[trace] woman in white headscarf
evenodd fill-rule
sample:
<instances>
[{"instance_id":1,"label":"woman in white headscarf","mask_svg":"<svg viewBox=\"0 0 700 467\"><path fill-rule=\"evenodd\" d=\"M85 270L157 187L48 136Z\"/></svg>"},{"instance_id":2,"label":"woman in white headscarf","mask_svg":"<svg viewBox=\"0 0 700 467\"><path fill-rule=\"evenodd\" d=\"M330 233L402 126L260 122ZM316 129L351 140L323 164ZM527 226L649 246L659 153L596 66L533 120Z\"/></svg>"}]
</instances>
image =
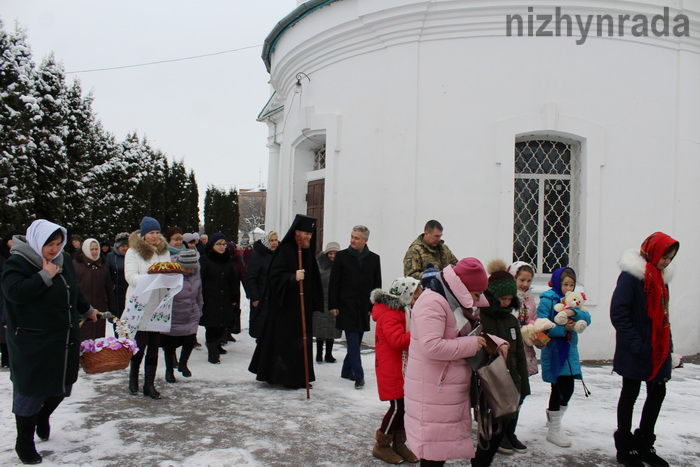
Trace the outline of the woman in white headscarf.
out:
<instances>
[{"instance_id":1,"label":"woman in white headscarf","mask_svg":"<svg viewBox=\"0 0 700 467\"><path fill-rule=\"evenodd\" d=\"M76 252L73 259L73 263L80 288L82 292L91 305L101 312L110 311L116 315L116 303L113 285L108 265L105 256L101 254L99 242L93 238L88 238L82 244L81 249ZM105 320L101 318L96 323L86 322L80 327L80 341L105 337Z\"/></svg>"},{"instance_id":2,"label":"woman in white headscarf","mask_svg":"<svg viewBox=\"0 0 700 467\"><path fill-rule=\"evenodd\" d=\"M2 287L7 307L7 337L10 356L11 379L13 383L13 406L17 427L16 452L24 464L39 464L42 459L34 446L34 432L45 441L50 435L49 417L64 398L70 395L73 382L77 380L79 364L79 322L81 318L96 321L97 313L80 291L70 256L61 252L66 242L66 229L56 224L42 219L32 222L25 235L14 236L10 257L5 264L2 277Z\"/></svg>"}]
</instances>

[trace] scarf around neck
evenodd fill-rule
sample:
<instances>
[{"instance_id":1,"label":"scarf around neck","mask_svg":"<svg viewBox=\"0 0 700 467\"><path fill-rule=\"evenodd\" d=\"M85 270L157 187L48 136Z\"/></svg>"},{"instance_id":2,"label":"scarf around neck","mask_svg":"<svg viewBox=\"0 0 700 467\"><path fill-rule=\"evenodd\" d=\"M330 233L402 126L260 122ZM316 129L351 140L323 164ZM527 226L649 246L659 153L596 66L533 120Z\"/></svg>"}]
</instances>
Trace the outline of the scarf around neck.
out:
<instances>
[{"instance_id":1,"label":"scarf around neck","mask_svg":"<svg viewBox=\"0 0 700 467\"><path fill-rule=\"evenodd\" d=\"M664 285L663 271L658 269L657 265L661 259L671 247L680 243L663 232L655 232L645 239L641 246L640 254L647 262L645 267L644 282L644 290L647 295L647 312L652 325L651 341L652 351L651 355L652 370L649 380L654 380L670 353L670 331L669 310L668 306L669 298L668 288Z\"/></svg>"}]
</instances>

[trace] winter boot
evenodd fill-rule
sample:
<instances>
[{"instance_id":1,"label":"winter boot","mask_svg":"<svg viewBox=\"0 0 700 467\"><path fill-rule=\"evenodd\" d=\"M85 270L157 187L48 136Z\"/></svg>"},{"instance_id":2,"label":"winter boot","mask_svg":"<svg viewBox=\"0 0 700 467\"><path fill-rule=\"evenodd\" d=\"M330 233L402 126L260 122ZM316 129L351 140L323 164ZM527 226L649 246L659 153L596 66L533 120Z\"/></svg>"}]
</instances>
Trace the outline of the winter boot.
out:
<instances>
[{"instance_id":1,"label":"winter boot","mask_svg":"<svg viewBox=\"0 0 700 467\"><path fill-rule=\"evenodd\" d=\"M225 342L225 339L219 339L217 343L218 351L219 354L221 355L225 355L227 352L224 348L223 346Z\"/></svg>"},{"instance_id":2,"label":"winter boot","mask_svg":"<svg viewBox=\"0 0 700 467\"><path fill-rule=\"evenodd\" d=\"M37 420L37 413L29 417L26 417L15 415L17 430L17 436L15 450L22 463L27 464L38 464L42 462L42 458L36 450L34 442L34 436Z\"/></svg>"},{"instance_id":3,"label":"winter boot","mask_svg":"<svg viewBox=\"0 0 700 467\"><path fill-rule=\"evenodd\" d=\"M192 372L188 369L187 364L190 356L193 350L193 344L183 344L178 365L178 370L183 376L188 378L192 376Z\"/></svg>"},{"instance_id":4,"label":"winter boot","mask_svg":"<svg viewBox=\"0 0 700 467\"><path fill-rule=\"evenodd\" d=\"M627 467L644 467L636 447L636 442L634 437L631 432L626 432L615 431L614 436L615 445L617 452L616 457L617 461Z\"/></svg>"},{"instance_id":5,"label":"winter boot","mask_svg":"<svg viewBox=\"0 0 700 467\"><path fill-rule=\"evenodd\" d=\"M174 375L175 357L175 349L169 347L164 349L164 358L166 370L165 371L165 378L166 382L171 383L175 383L176 379Z\"/></svg>"},{"instance_id":6,"label":"winter boot","mask_svg":"<svg viewBox=\"0 0 700 467\"><path fill-rule=\"evenodd\" d=\"M332 339L328 340L325 340L326 348L325 358L325 362L330 363L335 363L338 361L333 357L332 353L332 349L334 341Z\"/></svg>"},{"instance_id":7,"label":"winter boot","mask_svg":"<svg viewBox=\"0 0 700 467\"><path fill-rule=\"evenodd\" d=\"M572 445L571 441L564 432L561 426L561 420L563 415L563 411L551 411L547 410L547 417L549 421L548 429L548 433L546 437L546 440L560 447L569 447Z\"/></svg>"},{"instance_id":8,"label":"winter boot","mask_svg":"<svg viewBox=\"0 0 700 467\"><path fill-rule=\"evenodd\" d=\"M37 415L36 433L39 438L44 441L48 440L50 435L50 426L49 419L51 415L64 399L62 396L52 396L47 398Z\"/></svg>"},{"instance_id":9,"label":"winter boot","mask_svg":"<svg viewBox=\"0 0 700 467\"><path fill-rule=\"evenodd\" d=\"M503 436L503 437L500 444L498 448L498 452L509 455L513 454L514 450L512 445L508 437L509 436Z\"/></svg>"},{"instance_id":10,"label":"winter boot","mask_svg":"<svg viewBox=\"0 0 700 467\"><path fill-rule=\"evenodd\" d=\"M153 399L161 399L161 395L156 389L154 385L155 376L156 376L157 365L149 364L145 364L145 376L144 381L143 392L144 396L150 397Z\"/></svg>"},{"instance_id":11,"label":"winter boot","mask_svg":"<svg viewBox=\"0 0 700 467\"><path fill-rule=\"evenodd\" d=\"M398 455L402 457L405 462L412 463L417 463L419 460L406 444L406 434L405 430L395 430L393 440L393 449Z\"/></svg>"},{"instance_id":12,"label":"winter boot","mask_svg":"<svg viewBox=\"0 0 700 467\"><path fill-rule=\"evenodd\" d=\"M208 352L208 359L209 363L216 364L220 363L219 351L219 347L217 342L207 342L206 345Z\"/></svg>"},{"instance_id":13,"label":"winter boot","mask_svg":"<svg viewBox=\"0 0 700 467\"><path fill-rule=\"evenodd\" d=\"M403 458L392 449L391 445L392 439L392 435L382 433L381 430L376 430L376 442L372 451L372 455L377 458L391 464L400 464L403 462Z\"/></svg>"},{"instance_id":14,"label":"winter boot","mask_svg":"<svg viewBox=\"0 0 700 467\"><path fill-rule=\"evenodd\" d=\"M522 454L527 452L527 448L517 437L515 433L516 428L518 422L519 412L516 412L515 417L508 422L505 427L505 433L503 439L505 441L511 446L513 452ZM500 444L503 446L503 443ZM563 411L562 414L563 417Z\"/></svg>"},{"instance_id":15,"label":"winter boot","mask_svg":"<svg viewBox=\"0 0 700 467\"><path fill-rule=\"evenodd\" d=\"M323 362L323 345L324 341L317 338L316 343L317 350L316 357L316 362L321 363Z\"/></svg>"},{"instance_id":16,"label":"winter boot","mask_svg":"<svg viewBox=\"0 0 700 467\"><path fill-rule=\"evenodd\" d=\"M641 461L653 467L668 467L669 463L657 455L654 446L653 446L657 437L653 434L648 434L642 433L640 429L638 429L634 432L634 436Z\"/></svg>"},{"instance_id":17,"label":"winter boot","mask_svg":"<svg viewBox=\"0 0 700 467\"><path fill-rule=\"evenodd\" d=\"M132 358L130 365L129 386L129 390L132 395L136 395L139 391L138 384L141 360L136 361L136 360Z\"/></svg>"}]
</instances>

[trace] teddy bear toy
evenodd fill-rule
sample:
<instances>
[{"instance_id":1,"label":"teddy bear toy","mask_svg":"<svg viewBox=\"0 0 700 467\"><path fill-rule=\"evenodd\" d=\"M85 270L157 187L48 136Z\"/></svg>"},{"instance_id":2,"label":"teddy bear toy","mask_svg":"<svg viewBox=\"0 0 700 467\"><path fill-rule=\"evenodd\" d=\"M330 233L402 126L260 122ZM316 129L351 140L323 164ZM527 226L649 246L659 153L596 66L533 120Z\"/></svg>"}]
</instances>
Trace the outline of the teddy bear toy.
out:
<instances>
[{"instance_id":1,"label":"teddy bear toy","mask_svg":"<svg viewBox=\"0 0 700 467\"><path fill-rule=\"evenodd\" d=\"M575 320L571 319L575 316L575 309L582 311L586 311L586 309L582 306L586 299L585 294L571 291L566 293L561 303L555 305L554 309L557 313L554 320L555 324L564 325ZM583 320L579 320L575 322L573 330L578 333L582 333L587 327L587 323Z\"/></svg>"},{"instance_id":2,"label":"teddy bear toy","mask_svg":"<svg viewBox=\"0 0 700 467\"><path fill-rule=\"evenodd\" d=\"M534 321L530 321L525 325L521 327L521 332L524 344L530 346L534 345L535 347L542 348L548 343L550 339L545 332L555 327L555 323L545 318L539 318Z\"/></svg>"}]
</instances>

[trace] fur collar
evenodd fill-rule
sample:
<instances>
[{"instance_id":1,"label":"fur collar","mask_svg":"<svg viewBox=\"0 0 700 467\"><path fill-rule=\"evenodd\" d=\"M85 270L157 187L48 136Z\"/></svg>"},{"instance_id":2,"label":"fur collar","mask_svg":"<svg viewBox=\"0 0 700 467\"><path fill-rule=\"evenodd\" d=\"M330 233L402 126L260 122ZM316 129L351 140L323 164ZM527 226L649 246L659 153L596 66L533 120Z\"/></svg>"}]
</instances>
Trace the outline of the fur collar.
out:
<instances>
[{"instance_id":1,"label":"fur collar","mask_svg":"<svg viewBox=\"0 0 700 467\"><path fill-rule=\"evenodd\" d=\"M140 235L138 230L133 232L129 237L129 247L134 248L137 253L147 261L150 261L154 254L162 255L168 251L168 244L163 236L160 236L158 244L154 246L147 243L145 241Z\"/></svg>"},{"instance_id":2,"label":"fur collar","mask_svg":"<svg viewBox=\"0 0 700 467\"><path fill-rule=\"evenodd\" d=\"M371 292L370 301L374 304L383 304L390 308L401 311L405 309L405 306L398 297L392 295L385 291L381 289L376 289Z\"/></svg>"},{"instance_id":3,"label":"fur collar","mask_svg":"<svg viewBox=\"0 0 700 467\"><path fill-rule=\"evenodd\" d=\"M640 280L644 280L646 265L646 261L640 254L639 250L631 249L624 252L618 263L622 271L632 275ZM674 276L674 264L672 263L664 269L663 273L664 283L668 284Z\"/></svg>"}]
</instances>

